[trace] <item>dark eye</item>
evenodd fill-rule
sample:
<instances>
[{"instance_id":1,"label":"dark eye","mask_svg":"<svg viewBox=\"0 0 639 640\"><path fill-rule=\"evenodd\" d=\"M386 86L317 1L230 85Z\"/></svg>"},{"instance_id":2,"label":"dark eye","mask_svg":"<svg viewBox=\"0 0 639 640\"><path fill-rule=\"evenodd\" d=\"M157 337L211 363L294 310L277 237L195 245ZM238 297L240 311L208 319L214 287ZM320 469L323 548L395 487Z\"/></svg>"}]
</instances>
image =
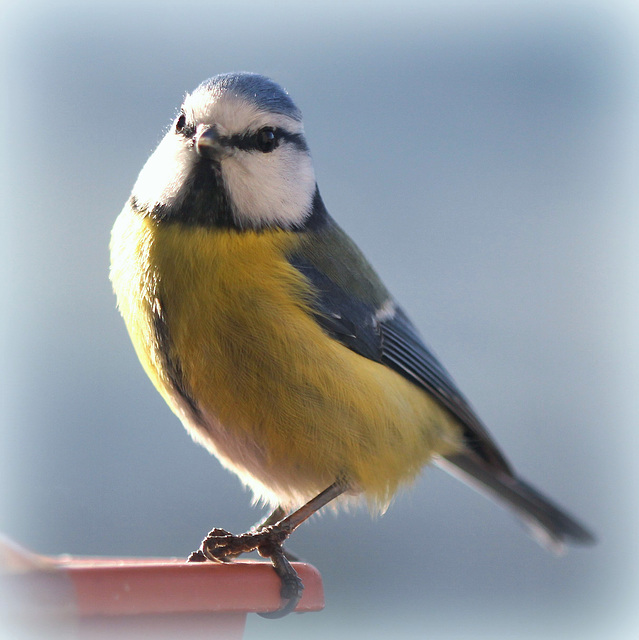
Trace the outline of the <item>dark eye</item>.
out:
<instances>
[{"instance_id":1,"label":"dark eye","mask_svg":"<svg viewBox=\"0 0 639 640\"><path fill-rule=\"evenodd\" d=\"M184 113L181 113L177 120L175 124L175 129L176 133L182 133L184 130L186 126L186 117Z\"/></svg>"},{"instance_id":2,"label":"dark eye","mask_svg":"<svg viewBox=\"0 0 639 640\"><path fill-rule=\"evenodd\" d=\"M277 147L279 142L274 130L270 127L266 127L257 132L256 139L258 149L264 153L268 153L272 151Z\"/></svg>"}]
</instances>

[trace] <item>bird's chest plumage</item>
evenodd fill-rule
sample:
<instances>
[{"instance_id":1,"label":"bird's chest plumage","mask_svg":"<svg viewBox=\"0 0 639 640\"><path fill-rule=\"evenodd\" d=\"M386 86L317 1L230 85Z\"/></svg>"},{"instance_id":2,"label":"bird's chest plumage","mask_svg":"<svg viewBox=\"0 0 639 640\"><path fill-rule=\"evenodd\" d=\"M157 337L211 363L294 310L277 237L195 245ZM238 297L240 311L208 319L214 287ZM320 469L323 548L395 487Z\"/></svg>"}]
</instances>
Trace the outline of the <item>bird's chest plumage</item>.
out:
<instances>
[{"instance_id":1,"label":"bird's chest plumage","mask_svg":"<svg viewBox=\"0 0 639 640\"><path fill-rule=\"evenodd\" d=\"M322 489L341 474L354 478L383 501L396 483L415 474L432 451L428 427L433 421L442 421L438 410L425 394L391 370L357 354L327 335L312 316L313 293L307 280L286 258L295 251L300 236L285 231L234 232L153 222L126 212L115 226L112 243L112 276L120 308L141 361L153 382L196 439L212 451L260 495L272 502L301 500Z\"/></svg>"},{"instance_id":2,"label":"bird's chest plumage","mask_svg":"<svg viewBox=\"0 0 639 640\"><path fill-rule=\"evenodd\" d=\"M304 279L285 259L295 242L295 235L282 232L232 232L162 223L143 218L138 224L138 233L124 239L128 256L125 283L119 288L120 305L138 350L147 353L147 367L156 370L156 383L167 387L164 392L184 394L192 401L194 409L214 411L223 422L241 423L247 407L259 403L263 410L289 373L291 350L299 349L300 325L304 325L304 339L309 340L308 330L323 340L309 314L310 292Z\"/></svg>"},{"instance_id":3,"label":"bird's chest plumage","mask_svg":"<svg viewBox=\"0 0 639 640\"><path fill-rule=\"evenodd\" d=\"M310 291L306 280L286 260L287 253L295 248L296 235L282 231L242 232L158 223L125 210L114 228L112 243L112 278L121 310L140 359L152 381L195 438L227 462L244 456L246 464L267 464L274 451L290 443L294 423L298 434L310 421L307 414L323 400L317 378L321 348L330 342L313 320L310 310Z\"/></svg>"}]
</instances>

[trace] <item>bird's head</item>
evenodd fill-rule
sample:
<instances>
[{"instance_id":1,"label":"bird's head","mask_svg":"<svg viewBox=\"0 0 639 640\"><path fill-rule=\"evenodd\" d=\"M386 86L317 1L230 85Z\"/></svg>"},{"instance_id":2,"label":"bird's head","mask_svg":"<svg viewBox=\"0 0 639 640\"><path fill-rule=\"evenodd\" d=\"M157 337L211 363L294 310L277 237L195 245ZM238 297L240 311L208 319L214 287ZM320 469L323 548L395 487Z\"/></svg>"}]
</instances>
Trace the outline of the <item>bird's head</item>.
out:
<instances>
[{"instance_id":1,"label":"bird's head","mask_svg":"<svg viewBox=\"0 0 639 640\"><path fill-rule=\"evenodd\" d=\"M204 82L186 97L177 116L163 139L143 168L134 187L131 201L134 207L159 218L198 224L215 224L257 229L268 227L294 228L302 226L312 213L316 189L314 170L304 135L301 112L281 87L264 76L248 73L230 73L216 76Z\"/></svg>"}]
</instances>

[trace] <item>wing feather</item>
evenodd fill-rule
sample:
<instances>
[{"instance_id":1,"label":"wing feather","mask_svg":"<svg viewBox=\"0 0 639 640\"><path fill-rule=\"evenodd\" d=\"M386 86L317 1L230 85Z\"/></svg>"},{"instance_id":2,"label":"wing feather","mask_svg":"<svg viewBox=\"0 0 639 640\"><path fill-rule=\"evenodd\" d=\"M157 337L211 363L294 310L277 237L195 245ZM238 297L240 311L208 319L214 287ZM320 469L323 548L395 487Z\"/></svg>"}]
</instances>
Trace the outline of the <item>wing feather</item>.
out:
<instances>
[{"instance_id":1,"label":"wing feather","mask_svg":"<svg viewBox=\"0 0 639 640\"><path fill-rule=\"evenodd\" d=\"M538 541L552 551L560 551L565 541L583 544L594 543L594 538L590 532L528 484L518 478L482 423L436 356L428 349L405 313L396 305L379 279L358 249L331 219L327 218L328 222L324 231L317 231L300 244L300 250L289 260L309 281L315 294L314 311L316 321L333 338L360 355L390 367L438 400L459 422L462 427L466 448L452 455L438 458L436 462L440 467L512 510L521 518Z\"/></svg>"}]
</instances>

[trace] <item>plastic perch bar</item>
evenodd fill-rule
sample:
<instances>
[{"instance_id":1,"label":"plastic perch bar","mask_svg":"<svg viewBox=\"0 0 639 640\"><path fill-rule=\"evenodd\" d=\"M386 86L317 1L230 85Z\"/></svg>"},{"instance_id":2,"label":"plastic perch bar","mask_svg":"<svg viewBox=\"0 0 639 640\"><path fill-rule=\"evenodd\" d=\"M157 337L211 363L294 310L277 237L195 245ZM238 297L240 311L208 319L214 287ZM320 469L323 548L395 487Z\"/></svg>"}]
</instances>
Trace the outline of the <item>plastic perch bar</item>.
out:
<instances>
[{"instance_id":1,"label":"plastic perch bar","mask_svg":"<svg viewBox=\"0 0 639 640\"><path fill-rule=\"evenodd\" d=\"M280 581L269 562L243 561L228 563L187 563L182 559L148 558L95 558L68 556L42 556L31 553L4 539L0 539L0 637L23 638L64 639L151 638L157 639L186 638L193 640L200 638L232 640L242 638L248 612L273 612L280 607ZM305 563L293 564L306 587L295 612L319 611L325 606L321 576L315 568Z\"/></svg>"}]
</instances>

